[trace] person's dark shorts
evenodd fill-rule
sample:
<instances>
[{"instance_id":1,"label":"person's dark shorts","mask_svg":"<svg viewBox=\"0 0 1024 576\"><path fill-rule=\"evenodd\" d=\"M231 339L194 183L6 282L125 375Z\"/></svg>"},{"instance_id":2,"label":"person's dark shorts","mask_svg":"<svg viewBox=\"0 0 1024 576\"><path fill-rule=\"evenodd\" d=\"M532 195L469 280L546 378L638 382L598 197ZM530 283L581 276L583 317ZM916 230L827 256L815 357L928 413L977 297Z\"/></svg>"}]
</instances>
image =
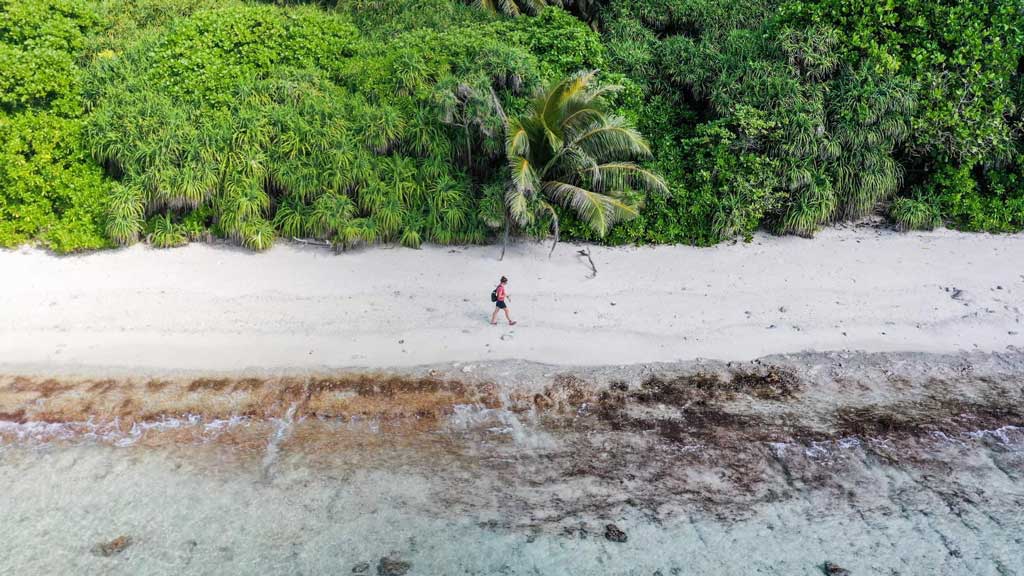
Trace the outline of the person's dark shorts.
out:
<instances>
[{"instance_id":1,"label":"person's dark shorts","mask_svg":"<svg viewBox=\"0 0 1024 576\"><path fill-rule=\"evenodd\" d=\"M496 307L500 309L506 309L506 303L503 301L500 300L496 302Z\"/></svg>"}]
</instances>

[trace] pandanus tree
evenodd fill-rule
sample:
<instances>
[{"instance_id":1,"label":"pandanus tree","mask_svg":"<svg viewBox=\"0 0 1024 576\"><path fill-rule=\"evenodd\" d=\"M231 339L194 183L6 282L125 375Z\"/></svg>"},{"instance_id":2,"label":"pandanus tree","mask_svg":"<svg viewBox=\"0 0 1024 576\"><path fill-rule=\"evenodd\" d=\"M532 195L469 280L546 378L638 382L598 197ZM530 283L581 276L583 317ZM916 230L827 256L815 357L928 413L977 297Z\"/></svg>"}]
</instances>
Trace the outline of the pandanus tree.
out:
<instances>
[{"instance_id":1,"label":"pandanus tree","mask_svg":"<svg viewBox=\"0 0 1024 576\"><path fill-rule=\"evenodd\" d=\"M474 4L482 9L503 14L509 16L518 16L522 14L535 14L542 10L545 6L550 5L560 6L564 3L560 0L473 0Z\"/></svg>"},{"instance_id":2,"label":"pandanus tree","mask_svg":"<svg viewBox=\"0 0 1024 576\"><path fill-rule=\"evenodd\" d=\"M661 177L633 162L651 156L650 147L641 134L625 119L610 112L607 97L621 87L596 83L596 71L585 71L571 76L537 94L525 115L508 121L506 153L512 177L504 198L507 212L506 232L510 223L524 228L539 217L550 216L554 235L553 250L558 241L558 205L570 210L599 236L603 237L617 223L637 216L638 206L628 198L630 192L664 192L668 189Z\"/></svg>"},{"instance_id":3,"label":"pandanus tree","mask_svg":"<svg viewBox=\"0 0 1024 576\"><path fill-rule=\"evenodd\" d=\"M554 6L571 10L584 20L596 28L597 17L601 0L472 0L472 4L487 11L503 14L507 16L519 16L525 14L534 15L540 12L547 6Z\"/></svg>"}]
</instances>

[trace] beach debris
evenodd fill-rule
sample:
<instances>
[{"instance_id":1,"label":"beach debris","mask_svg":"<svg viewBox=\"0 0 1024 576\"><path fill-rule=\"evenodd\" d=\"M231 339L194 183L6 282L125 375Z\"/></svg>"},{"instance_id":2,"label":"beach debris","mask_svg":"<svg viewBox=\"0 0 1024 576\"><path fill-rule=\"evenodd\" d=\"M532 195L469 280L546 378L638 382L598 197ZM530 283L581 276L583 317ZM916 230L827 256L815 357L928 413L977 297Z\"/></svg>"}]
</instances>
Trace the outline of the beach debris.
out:
<instances>
[{"instance_id":1,"label":"beach debris","mask_svg":"<svg viewBox=\"0 0 1024 576\"><path fill-rule=\"evenodd\" d=\"M351 572L354 574L364 574L368 572L370 568L369 562L362 561L354 565Z\"/></svg>"},{"instance_id":2,"label":"beach debris","mask_svg":"<svg viewBox=\"0 0 1024 576\"><path fill-rule=\"evenodd\" d=\"M377 572L378 576L404 576L411 569L412 565L411 563L387 557L382 557L379 561L377 568Z\"/></svg>"},{"instance_id":3,"label":"beach debris","mask_svg":"<svg viewBox=\"0 0 1024 576\"><path fill-rule=\"evenodd\" d=\"M108 542L103 542L98 544L93 547L92 552L95 556L110 557L119 554L132 545L133 541L130 536L121 535Z\"/></svg>"},{"instance_id":4,"label":"beach debris","mask_svg":"<svg viewBox=\"0 0 1024 576\"><path fill-rule=\"evenodd\" d=\"M627 541L628 537L626 533L620 529L614 524L608 524L605 528L605 538L610 541L619 543L623 543Z\"/></svg>"},{"instance_id":5,"label":"beach debris","mask_svg":"<svg viewBox=\"0 0 1024 576\"><path fill-rule=\"evenodd\" d=\"M780 306L777 310L781 313L786 313L787 311L787 307L785 306Z\"/></svg>"},{"instance_id":6,"label":"beach debris","mask_svg":"<svg viewBox=\"0 0 1024 576\"><path fill-rule=\"evenodd\" d=\"M958 288L953 287L951 291L951 299L961 301L964 295L964 291Z\"/></svg>"},{"instance_id":7,"label":"beach debris","mask_svg":"<svg viewBox=\"0 0 1024 576\"><path fill-rule=\"evenodd\" d=\"M850 576L851 572L848 570L830 561L827 561L823 564L822 569L825 574L829 576Z\"/></svg>"},{"instance_id":8,"label":"beach debris","mask_svg":"<svg viewBox=\"0 0 1024 576\"><path fill-rule=\"evenodd\" d=\"M592 275L589 277L593 278L596 277L597 273L596 265L592 259L590 249L588 248L585 250L581 250L583 249L577 251L578 256L582 257L586 257L588 261L592 271Z\"/></svg>"}]
</instances>

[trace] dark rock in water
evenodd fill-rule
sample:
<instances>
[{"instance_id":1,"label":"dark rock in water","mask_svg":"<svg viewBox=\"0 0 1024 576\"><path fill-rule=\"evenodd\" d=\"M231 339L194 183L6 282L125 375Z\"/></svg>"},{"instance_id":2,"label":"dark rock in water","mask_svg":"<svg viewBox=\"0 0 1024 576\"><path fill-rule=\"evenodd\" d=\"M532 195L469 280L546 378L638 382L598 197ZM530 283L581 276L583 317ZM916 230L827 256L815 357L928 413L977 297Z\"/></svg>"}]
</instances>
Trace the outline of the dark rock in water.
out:
<instances>
[{"instance_id":1,"label":"dark rock in water","mask_svg":"<svg viewBox=\"0 0 1024 576\"><path fill-rule=\"evenodd\" d=\"M605 538L610 541L614 542L623 543L628 540L627 534L613 524L607 524L605 532Z\"/></svg>"},{"instance_id":2,"label":"dark rock in water","mask_svg":"<svg viewBox=\"0 0 1024 576\"><path fill-rule=\"evenodd\" d=\"M841 567L833 562L825 562L823 566L822 566L824 574L831 576L850 576L850 571Z\"/></svg>"},{"instance_id":3,"label":"dark rock in water","mask_svg":"<svg viewBox=\"0 0 1024 576\"><path fill-rule=\"evenodd\" d=\"M353 566L352 571L353 574L363 574L368 572L370 568L369 562L360 562Z\"/></svg>"},{"instance_id":4,"label":"dark rock in water","mask_svg":"<svg viewBox=\"0 0 1024 576\"><path fill-rule=\"evenodd\" d=\"M380 559L377 568L377 572L378 576L404 576L411 568L411 563L385 557Z\"/></svg>"},{"instance_id":5,"label":"dark rock in water","mask_svg":"<svg viewBox=\"0 0 1024 576\"><path fill-rule=\"evenodd\" d=\"M108 557L119 554L132 545L132 537L122 535L108 542L100 543L93 547L92 552L95 556Z\"/></svg>"}]
</instances>

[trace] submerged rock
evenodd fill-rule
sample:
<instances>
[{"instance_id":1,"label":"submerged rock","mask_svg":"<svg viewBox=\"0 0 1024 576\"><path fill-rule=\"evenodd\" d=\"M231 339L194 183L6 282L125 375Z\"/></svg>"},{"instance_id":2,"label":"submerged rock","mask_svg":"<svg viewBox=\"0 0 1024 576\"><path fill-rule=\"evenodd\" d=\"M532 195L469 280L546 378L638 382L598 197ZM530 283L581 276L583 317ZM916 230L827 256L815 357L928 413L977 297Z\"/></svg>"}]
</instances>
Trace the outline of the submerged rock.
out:
<instances>
[{"instance_id":1,"label":"submerged rock","mask_svg":"<svg viewBox=\"0 0 1024 576\"><path fill-rule=\"evenodd\" d=\"M351 572L354 574L363 574L368 572L370 568L370 563L363 561L365 562L360 562L353 566Z\"/></svg>"},{"instance_id":2,"label":"submerged rock","mask_svg":"<svg viewBox=\"0 0 1024 576\"><path fill-rule=\"evenodd\" d=\"M850 571L832 562L828 561L822 566L824 574L831 576L850 576Z\"/></svg>"},{"instance_id":3,"label":"submerged rock","mask_svg":"<svg viewBox=\"0 0 1024 576\"><path fill-rule=\"evenodd\" d=\"M122 535L108 542L99 543L93 547L92 552L95 556L108 557L119 554L129 547L133 542L131 537Z\"/></svg>"},{"instance_id":4,"label":"submerged rock","mask_svg":"<svg viewBox=\"0 0 1024 576\"><path fill-rule=\"evenodd\" d=\"M377 572L378 576L404 576L411 568L411 563L386 557L382 557L379 562L377 568Z\"/></svg>"},{"instance_id":5,"label":"submerged rock","mask_svg":"<svg viewBox=\"0 0 1024 576\"><path fill-rule=\"evenodd\" d=\"M619 543L623 543L627 541L628 537L626 533L613 524L607 524L605 532L605 538L610 541Z\"/></svg>"}]
</instances>

